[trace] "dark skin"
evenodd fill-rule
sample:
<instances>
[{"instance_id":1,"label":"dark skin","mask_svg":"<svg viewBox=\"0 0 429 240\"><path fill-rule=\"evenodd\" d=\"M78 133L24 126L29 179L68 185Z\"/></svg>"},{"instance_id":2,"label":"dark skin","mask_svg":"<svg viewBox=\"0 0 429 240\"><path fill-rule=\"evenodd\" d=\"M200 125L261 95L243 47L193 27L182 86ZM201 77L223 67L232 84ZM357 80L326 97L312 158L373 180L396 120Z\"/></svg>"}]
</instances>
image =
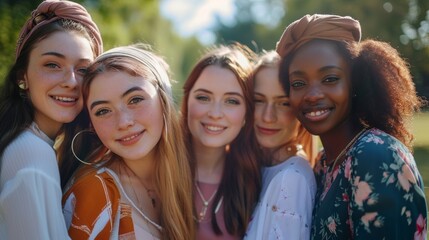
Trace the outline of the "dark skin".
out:
<instances>
[{"instance_id":1,"label":"dark skin","mask_svg":"<svg viewBox=\"0 0 429 240\"><path fill-rule=\"evenodd\" d=\"M303 45L296 53L293 58L289 67L290 91L290 103L300 121L309 132L315 135L319 135L327 157L327 164L333 163L347 145L360 131L364 127L351 117L351 101L353 96L352 92L350 74L350 68L347 62L339 52L335 45L330 42L320 40L316 40ZM338 164L343 160L344 156L340 156L336 164Z\"/></svg>"}]
</instances>

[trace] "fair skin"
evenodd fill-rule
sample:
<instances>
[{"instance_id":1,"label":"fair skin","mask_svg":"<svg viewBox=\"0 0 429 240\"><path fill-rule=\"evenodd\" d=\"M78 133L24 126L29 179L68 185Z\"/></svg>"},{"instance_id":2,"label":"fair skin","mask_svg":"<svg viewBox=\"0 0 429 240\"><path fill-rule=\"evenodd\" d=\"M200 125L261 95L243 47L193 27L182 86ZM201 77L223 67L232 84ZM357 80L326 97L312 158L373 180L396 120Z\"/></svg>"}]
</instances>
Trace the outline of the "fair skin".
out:
<instances>
[{"instance_id":1,"label":"fair skin","mask_svg":"<svg viewBox=\"0 0 429 240\"><path fill-rule=\"evenodd\" d=\"M93 60L93 53L89 40L75 32L57 32L40 41L30 53L28 68L24 75L24 80L28 87L28 95L35 109L34 120L42 131L53 140L63 124L73 121L82 109L83 103L80 90L82 79L86 69Z\"/></svg>"},{"instance_id":2,"label":"fair skin","mask_svg":"<svg viewBox=\"0 0 429 240\"><path fill-rule=\"evenodd\" d=\"M194 149L198 163L197 175L201 181L212 183L217 183L220 181L225 157L225 147L236 138L244 124L244 120L246 111L244 101L243 92L234 73L227 69L216 66L209 66L204 69L191 90L188 102L188 125L193 137Z\"/></svg>"},{"instance_id":3,"label":"fair skin","mask_svg":"<svg viewBox=\"0 0 429 240\"><path fill-rule=\"evenodd\" d=\"M360 128L350 121L351 87L350 68L333 44L325 41L314 41L301 47L296 54L289 68L290 88L290 102L292 107L296 110L298 119L311 134L319 135L323 144L328 159L335 159L348 142L354 137Z\"/></svg>"},{"instance_id":4,"label":"fair skin","mask_svg":"<svg viewBox=\"0 0 429 240\"><path fill-rule=\"evenodd\" d=\"M255 77L254 84L255 120L255 131L258 142L264 149L276 154L274 156L278 162L288 158L288 153L284 148L280 149L297 137L299 124L289 103L289 99L286 95L278 79L278 68L270 67L264 67L258 71Z\"/></svg>"},{"instance_id":5,"label":"fair skin","mask_svg":"<svg viewBox=\"0 0 429 240\"><path fill-rule=\"evenodd\" d=\"M92 124L97 134L104 145L121 158L126 165L120 163L123 161L117 161L110 166L118 172L123 173L120 177L126 191L136 204L151 202L145 188L153 189L154 165L157 160L156 147L161 137L164 125L161 102L157 90L152 83L139 76L135 77L123 72L115 71L107 71L96 76L91 84L87 104ZM151 219L158 219L158 212L149 203L144 206L140 206Z\"/></svg>"}]
</instances>

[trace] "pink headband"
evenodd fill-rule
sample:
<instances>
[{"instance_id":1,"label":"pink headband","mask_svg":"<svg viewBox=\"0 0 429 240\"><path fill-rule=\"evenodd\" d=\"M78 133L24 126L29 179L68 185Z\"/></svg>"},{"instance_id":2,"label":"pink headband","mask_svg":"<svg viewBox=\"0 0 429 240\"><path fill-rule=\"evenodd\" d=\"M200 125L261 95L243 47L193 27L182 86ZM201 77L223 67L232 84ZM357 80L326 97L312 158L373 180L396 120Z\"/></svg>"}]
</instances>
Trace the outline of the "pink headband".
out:
<instances>
[{"instance_id":1,"label":"pink headband","mask_svg":"<svg viewBox=\"0 0 429 240\"><path fill-rule=\"evenodd\" d=\"M102 39L98 28L85 8L79 4L71 1L49 0L45 0L32 12L31 16L21 30L17 44L16 53L16 60L21 52L23 46L36 29L49 23L59 19L67 19L75 21L82 24L88 29L92 39L94 42L95 52L97 56L103 52Z\"/></svg>"},{"instance_id":2,"label":"pink headband","mask_svg":"<svg viewBox=\"0 0 429 240\"><path fill-rule=\"evenodd\" d=\"M338 41L355 42L359 42L361 37L361 29L358 21L348 16L343 17L343 16L319 14L312 15L306 15L290 24L285 30L278 43L277 44L276 50L283 59L288 54L297 49L305 43L314 39L322 39Z\"/></svg>"}]
</instances>

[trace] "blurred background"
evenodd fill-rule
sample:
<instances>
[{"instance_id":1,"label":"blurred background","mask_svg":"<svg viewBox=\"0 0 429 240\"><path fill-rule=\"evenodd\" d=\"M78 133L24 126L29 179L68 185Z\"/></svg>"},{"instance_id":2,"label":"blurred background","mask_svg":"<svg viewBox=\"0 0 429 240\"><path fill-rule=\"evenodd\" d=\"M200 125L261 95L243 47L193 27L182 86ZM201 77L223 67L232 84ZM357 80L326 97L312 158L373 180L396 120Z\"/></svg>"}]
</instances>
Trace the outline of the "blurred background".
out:
<instances>
[{"instance_id":1,"label":"blurred background","mask_svg":"<svg viewBox=\"0 0 429 240\"><path fill-rule=\"evenodd\" d=\"M139 42L151 44L154 50L163 56L170 65L173 78L177 81L173 88L177 102L181 100L182 84L193 65L208 46L215 44L227 44L237 40L257 52L274 49L285 27L290 23L306 14L325 13L351 16L361 22L363 38L371 38L388 42L397 49L409 63L419 96L429 98L429 0L317 0L182 0L74 0L86 7L101 30L105 50L116 46ZM32 10L37 7L41 0L0 0L0 84L3 83L6 73L13 61L16 42L20 29ZM416 116L412 123L415 135L415 157L418 163L420 172L425 180L425 186L429 187L429 112L426 108L422 113ZM426 187L426 195L429 196L429 191Z\"/></svg>"}]
</instances>

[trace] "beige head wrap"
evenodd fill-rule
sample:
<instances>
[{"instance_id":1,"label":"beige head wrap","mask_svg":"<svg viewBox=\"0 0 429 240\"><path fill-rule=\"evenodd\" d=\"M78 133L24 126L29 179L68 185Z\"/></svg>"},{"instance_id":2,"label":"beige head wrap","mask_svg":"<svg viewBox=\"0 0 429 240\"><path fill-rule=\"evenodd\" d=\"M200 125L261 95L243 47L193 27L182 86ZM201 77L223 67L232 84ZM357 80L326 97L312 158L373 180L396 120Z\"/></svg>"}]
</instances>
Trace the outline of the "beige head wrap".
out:
<instances>
[{"instance_id":1,"label":"beige head wrap","mask_svg":"<svg viewBox=\"0 0 429 240\"><path fill-rule=\"evenodd\" d=\"M85 8L79 4L71 1L49 0L45 0L32 12L31 16L24 25L20 33L16 50L16 60L21 52L23 46L30 36L32 35L34 31L42 26L59 19L69 19L80 23L88 29L91 37L94 41L95 53L97 55L101 54L103 50L102 39L98 28Z\"/></svg>"},{"instance_id":2,"label":"beige head wrap","mask_svg":"<svg viewBox=\"0 0 429 240\"><path fill-rule=\"evenodd\" d=\"M285 30L279 41L277 43L276 50L282 58L286 56L293 51L297 49L305 43L313 39L321 39L351 42L356 41L356 42L360 41L361 35L361 29L358 21L348 16L343 16L319 14L312 15L306 15L290 24Z\"/></svg>"},{"instance_id":3,"label":"beige head wrap","mask_svg":"<svg viewBox=\"0 0 429 240\"><path fill-rule=\"evenodd\" d=\"M107 59L112 58L123 57L130 58L142 64L148 68L155 77L161 88L171 99L173 97L172 92L172 86L166 69L165 62L159 57L153 53L145 49L143 44L135 44L133 45L116 47L105 52L97 57L94 62L101 62Z\"/></svg>"}]
</instances>

